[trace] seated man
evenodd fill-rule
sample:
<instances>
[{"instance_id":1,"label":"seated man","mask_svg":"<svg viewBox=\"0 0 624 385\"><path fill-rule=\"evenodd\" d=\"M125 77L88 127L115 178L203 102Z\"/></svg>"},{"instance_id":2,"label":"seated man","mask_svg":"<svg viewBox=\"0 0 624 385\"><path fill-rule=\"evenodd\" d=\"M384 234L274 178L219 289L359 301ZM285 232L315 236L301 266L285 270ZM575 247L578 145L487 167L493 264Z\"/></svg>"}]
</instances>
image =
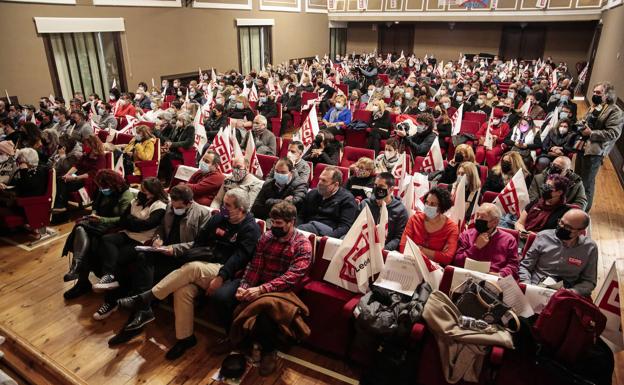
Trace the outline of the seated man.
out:
<instances>
[{"instance_id":1,"label":"seated man","mask_svg":"<svg viewBox=\"0 0 624 385\"><path fill-rule=\"evenodd\" d=\"M348 231L355 219L356 208L355 199L351 193L341 187L342 181L342 173L337 167L327 167L322 172L320 176L317 188L309 191L306 195L304 199L299 217L299 229L305 231L313 233L317 235L339 238L343 237Z\"/></svg>"},{"instance_id":2,"label":"seated man","mask_svg":"<svg viewBox=\"0 0 624 385\"><path fill-rule=\"evenodd\" d=\"M467 258L478 261L486 261L491 263L490 268L490 274L500 275L502 277L511 275L517 278L518 272L518 250L517 241L514 236L507 232L497 229L502 214L499 208L495 205L491 203L483 203L476 211L474 228L467 229L460 234L458 241L458 248L452 264L460 267L464 267Z\"/></svg>"},{"instance_id":3,"label":"seated man","mask_svg":"<svg viewBox=\"0 0 624 385\"><path fill-rule=\"evenodd\" d=\"M251 338L260 345L262 354L259 371L262 376L270 375L276 369L276 353L279 334L283 327L290 328L294 335L301 337L301 330L297 330L293 322L273 318L274 311L270 307L264 308L257 315L255 324L248 337L243 336L246 313L253 314L249 309L255 305L254 301L262 299L264 294L272 294L274 306L283 307L294 306L305 310L305 306L292 292L305 276L312 262L312 246L308 238L296 229L297 210L291 203L283 201L273 206L270 213L272 225L271 230L262 235L253 258L247 267L235 294L235 301L243 303L244 307L233 322L230 332L230 342L239 345L241 339Z\"/></svg>"},{"instance_id":4,"label":"seated man","mask_svg":"<svg viewBox=\"0 0 624 385\"><path fill-rule=\"evenodd\" d=\"M569 181L565 202L569 204L577 205L580 209L584 209L587 203L587 199L584 186L581 177L571 169L572 163L570 159L566 156L559 156L553 160L549 168L540 173L535 175L529 188L529 201L537 201L542 195L544 185L549 175L557 174L566 177Z\"/></svg>"},{"instance_id":5,"label":"seated man","mask_svg":"<svg viewBox=\"0 0 624 385\"><path fill-rule=\"evenodd\" d=\"M252 207L252 213L257 218L265 220L268 218L272 206L283 200L288 201L297 207L301 204L307 192L307 183L298 176L291 161L286 158L281 158L276 164L274 170L273 177L267 180L262 187Z\"/></svg>"},{"instance_id":6,"label":"seated man","mask_svg":"<svg viewBox=\"0 0 624 385\"><path fill-rule=\"evenodd\" d=\"M194 200L198 203L205 206L210 206L214 198L217 194L223 184L225 178L224 174L220 171L219 167L221 160L220 156L212 150L208 150L199 161L199 170L192 175L186 185L193 191Z\"/></svg>"},{"instance_id":7,"label":"seated man","mask_svg":"<svg viewBox=\"0 0 624 385\"><path fill-rule=\"evenodd\" d=\"M538 285L550 276L556 281L563 281L563 287L570 289L583 296L589 296L596 285L598 251L596 243L587 236L580 234L589 226L590 218L588 214L579 209L572 209L564 214L555 230L545 230L538 233L531 247L524 258L520 263L519 275L521 282Z\"/></svg>"},{"instance_id":8,"label":"seated man","mask_svg":"<svg viewBox=\"0 0 624 385\"><path fill-rule=\"evenodd\" d=\"M303 160L303 156L304 148L303 143L299 141L293 141L289 143L287 156L293 164L298 176L308 184L309 179L311 171L310 166L307 161ZM273 167L268 176L268 178L273 178L274 168Z\"/></svg>"},{"instance_id":9,"label":"seated man","mask_svg":"<svg viewBox=\"0 0 624 385\"><path fill-rule=\"evenodd\" d=\"M130 277L132 292L141 293L150 289L153 285L155 277L161 277L180 267L182 254L193 246L193 241L209 219L209 209L194 202L192 190L185 185L177 185L170 190L170 202L167 206L163 220L157 228L151 242L153 247L161 248L161 252L137 252L133 262L134 268ZM140 333L144 325L155 318L149 302L146 302L133 314L121 333L111 339L110 345L126 342L134 336Z\"/></svg>"},{"instance_id":10,"label":"seated man","mask_svg":"<svg viewBox=\"0 0 624 385\"><path fill-rule=\"evenodd\" d=\"M234 279L237 272L243 270L253 256L261 232L254 218L249 212L249 202L245 193L238 188L226 192L224 199L224 210L219 214L212 216L198 234L190 250L180 257L188 262L178 269L170 273L151 289L138 295L118 300L121 307L132 308L139 306L147 306L154 298L162 300L170 294L174 294L175 329L177 342L166 354L167 359L174 360L182 356L186 351L197 343L193 330L194 318L194 298L204 291L208 294L212 294L226 283L230 286L229 281ZM239 280L235 280L237 287Z\"/></svg>"},{"instance_id":11,"label":"seated man","mask_svg":"<svg viewBox=\"0 0 624 385\"><path fill-rule=\"evenodd\" d=\"M232 174L224 180L223 184L214 198L210 206L213 209L218 209L222 206L225 193L231 189L238 188L244 191L247 195L247 199L252 205L255 200L262 187L264 182L248 172L249 166L248 160L242 157L237 157L232 160Z\"/></svg>"},{"instance_id":12,"label":"seated man","mask_svg":"<svg viewBox=\"0 0 624 385\"><path fill-rule=\"evenodd\" d=\"M257 115L254 119L252 125L252 130L247 132L241 145L242 149L246 149L247 141L251 138L253 138L257 154L276 156L277 152L276 137L267 127L267 119L262 115Z\"/></svg>"},{"instance_id":13,"label":"seated man","mask_svg":"<svg viewBox=\"0 0 624 385\"><path fill-rule=\"evenodd\" d=\"M390 251L398 249L402 235L408 220L409 215L404 205L401 200L393 195L392 191L395 185L395 178L390 172L384 172L376 176L372 193L372 196L362 201L359 206L360 212L367 204L377 224L379 223L381 207L384 202L388 211L388 224L386 240L384 249Z\"/></svg>"}]
</instances>

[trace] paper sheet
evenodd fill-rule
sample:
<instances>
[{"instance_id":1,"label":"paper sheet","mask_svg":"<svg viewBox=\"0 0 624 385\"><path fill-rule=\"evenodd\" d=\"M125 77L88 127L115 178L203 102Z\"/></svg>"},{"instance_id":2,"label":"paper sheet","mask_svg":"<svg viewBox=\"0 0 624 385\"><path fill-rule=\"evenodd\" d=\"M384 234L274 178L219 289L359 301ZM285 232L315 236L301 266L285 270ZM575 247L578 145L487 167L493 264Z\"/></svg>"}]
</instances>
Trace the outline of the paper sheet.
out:
<instances>
[{"instance_id":1,"label":"paper sheet","mask_svg":"<svg viewBox=\"0 0 624 385\"><path fill-rule=\"evenodd\" d=\"M513 277L514 276L509 275L498 280L498 283L503 291L503 301L509 306L511 306L514 311L518 316L527 318L535 314L528 300Z\"/></svg>"},{"instance_id":2,"label":"paper sheet","mask_svg":"<svg viewBox=\"0 0 624 385\"><path fill-rule=\"evenodd\" d=\"M423 279L422 275L418 271L414 257L393 252L388 254L384 267L374 285L381 287L407 295L411 297Z\"/></svg>"},{"instance_id":3,"label":"paper sheet","mask_svg":"<svg viewBox=\"0 0 624 385\"><path fill-rule=\"evenodd\" d=\"M483 273L490 273L491 263L490 261L477 261L470 258L466 258L464 266L464 268L468 270L475 271Z\"/></svg>"},{"instance_id":4,"label":"paper sheet","mask_svg":"<svg viewBox=\"0 0 624 385\"><path fill-rule=\"evenodd\" d=\"M177 179L188 182L189 181L191 176L198 170L198 168L190 167L191 166L180 165L177 169L175 176L175 179Z\"/></svg>"}]
</instances>

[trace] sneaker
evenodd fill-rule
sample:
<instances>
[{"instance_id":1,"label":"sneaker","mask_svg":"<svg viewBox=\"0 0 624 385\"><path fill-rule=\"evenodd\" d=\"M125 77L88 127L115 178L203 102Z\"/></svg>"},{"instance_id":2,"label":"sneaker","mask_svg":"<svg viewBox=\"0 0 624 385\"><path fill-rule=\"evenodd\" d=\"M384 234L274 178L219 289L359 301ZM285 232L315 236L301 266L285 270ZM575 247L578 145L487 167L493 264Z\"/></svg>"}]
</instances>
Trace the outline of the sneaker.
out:
<instances>
[{"instance_id":1,"label":"sneaker","mask_svg":"<svg viewBox=\"0 0 624 385\"><path fill-rule=\"evenodd\" d=\"M92 291L92 288L90 282L83 282L79 280L73 287L63 293L64 299L67 300L72 300L77 298Z\"/></svg>"},{"instance_id":2,"label":"sneaker","mask_svg":"<svg viewBox=\"0 0 624 385\"><path fill-rule=\"evenodd\" d=\"M195 336L191 335L192 336L177 341L175 345L167 352L165 356L167 360L173 361L181 357L187 350L191 348L197 344L197 340Z\"/></svg>"},{"instance_id":3,"label":"sneaker","mask_svg":"<svg viewBox=\"0 0 624 385\"><path fill-rule=\"evenodd\" d=\"M134 330L128 330L124 329L110 339L109 338L108 343L109 347L111 347L121 344L125 343L131 340L142 332L142 327Z\"/></svg>"},{"instance_id":4,"label":"sneaker","mask_svg":"<svg viewBox=\"0 0 624 385\"><path fill-rule=\"evenodd\" d=\"M271 352L262 354L262 357L260 362L259 371L260 376L265 377L269 376L274 373L277 367L277 355L275 351Z\"/></svg>"},{"instance_id":5,"label":"sneaker","mask_svg":"<svg viewBox=\"0 0 624 385\"><path fill-rule=\"evenodd\" d=\"M119 287L119 283L115 278L113 275L106 274L97 283L93 285L93 289L97 291L106 291L115 289Z\"/></svg>"},{"instance_id":6,"label":"sneaker","mask_svg":"<svg viewBox=\"0 0 624 385\"><path fill-rule=\"evenodd\" d=\"M155 320L155 318L152 309L148 310L140 310L135 313L134 317L128 324L123 330L134 330L139 329L146 325L146 324Z\"/></svg>"},{"instance_id":7,"label":"sneaker","mask_svg":"<svg viewBox=\"0 0 624 385\"><path fill-rule=\"evenodd\" d=\"M118 305L116 304L112 304L105 302L104 302L97 311L93 314L93 318L96 320L102 320L109 317L110 315L118 309Z\"/></svg>"}]
</instances>

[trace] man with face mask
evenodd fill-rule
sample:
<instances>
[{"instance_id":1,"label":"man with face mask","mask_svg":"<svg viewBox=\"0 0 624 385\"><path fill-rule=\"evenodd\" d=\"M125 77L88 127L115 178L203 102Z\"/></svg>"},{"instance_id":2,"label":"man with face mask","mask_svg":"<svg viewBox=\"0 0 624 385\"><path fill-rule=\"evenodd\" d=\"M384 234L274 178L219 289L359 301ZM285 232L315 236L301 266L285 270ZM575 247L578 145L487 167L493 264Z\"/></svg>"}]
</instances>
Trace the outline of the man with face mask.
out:
<instances>
[{"instance_id":1,"label":"man with face mask","mask_svg":"<svg viewBox=\"0 0 624 385\"><path fill-rule=\"evenodd\" d=\"M555 158L549 167L541 173L535 175L529 188L529 200L534 201L542 197L543 187L549 175L558 175L566 177L570 181L566 195L566 203L578 206L580 209L584 209L587 203L587 198L581 177L574 172L571 168L572 164L571 160L566 156L560 156Z\"/></svg>"},{"instance_id":2,"label":"man with face mask","mask_svg":"<svg viewBox=\"0 0 624 385\"><path fill-rule=\"evenodd\" d=\"M117 119L114 116L112 112L112 105L105 103L100 103L97 107L97 112L99 119L97 123L100 128L106 130L113 130L117 129L118 123Z\"/></svg>"},{"instance_id":3,"label":"man with face mask","mask_svg":"<svg viewBox=\"0 0 624 385\"><path fill-rule=\"evenodd\" d=\"M304 147L302 142L298 141L291 141L288 146L288 152L286 156L293 164L294 168L299 178L305 182L307 187L309 182L311 171L310 166L307 161L303 160L303 153ZM267 178L273 178L275 168L272 168Z\"/></svg>"},{"instance_id":4,"label":"man with face mask","mask_svg":"<svg viewBox=\"0 0 624 385\"><path fill-rule=\"evenodd\" d=\"M176 360L197 343L194 333L194 298L201 293L212 295L221 290L233 296L240 279L236 279L236 274L244 269L253 256L261 232L254 218L249 212L249 203L244 192L234 189L226 194L221 212L210 217L205 225L198 230L190 243L183 244L187 248L179 256L178 260L184 264L167 275L152 288L137 295L118 300L120 306L133 309L144 307L156 298L162 300L173 293L174 302L176 343L166 354L167 360ZM234 306L228 306L227 312L233 310ZM225 316L228 320L232 316Z\"/></svg>"},{"instance_id":5,"label":"man with face mask","mask_svg":"<svg viewBox=\"0 0 624 385\"><path fill-rule=\"evenodd\" d=\"M258 115L253 119L252 126L252 130L247 132L241 144L241 148L247 148L247 140L254 140L257 155L258 154L275 156L277 152L276 141L276 137L271 131L267 129L267 120L263 115Z\"/></svg>"},{"instance_id":6,"label":"man with face mask","mask_svg":"<svg viewBox=\"0 0 624 385\"><path fill-rule=\"evenodd\" d=\"M452 263L454 266L464 267L467 258L478 261L486 262L490 262L490 274L499 275L503 277L510 275L517 279L519 262L518 255L518 246L516 238L508 232L496 229L502 215L500 209L495 205L491 203L483 203L477 210L475 216L475 226L462 232L459 237L457 253Z\"/></svg>"},{"instance_id":7,"label":"man with face mask","mask_svg":"<svg viewBox=\"0 0 624 385\"><path fill-rule=\"evenodd\" d=\"M519 274L520 282L537 285L550 276L557 282L563 281L563 287L583 296L589 297L596 285L598 250L596 243L587 236L581 234L589 227L590 219L588 214L579 209L571 209L560 219L556 229L545 230L538 233L531 247L520 263Z\"/></svg>"},{"instance_id":8,"label":"man with face mask","mask_svg":"<svg viewBox=\"0 0 624 385\"><path fill-rule=\"evenodd\" d=\"M251 210L254 216L257 218L265 220L269 217L269 213L272 206L283 200L287 201L298 207L303 200L307 192L307 181L299 177L291 161L287 158L281 158L276 164L273 170L272 177L265 182L254 203Z\"/></svg>"},{"instance_id":9,"label":"man with face mask","mask_svg":"<svg viewBox=\"0 0 624 385\"><path fill-rule=\"evenodd\" d=\"M407 210L399 198L395 197L392 192L395 185L395 179L391 172L384 172L377 175L375 179L372 196L362 201L359 206L359 211L363 210L367 206L368 206L377 224L379 223L381 211L381 207L385 204L388 211L388 225L386 241L383 249L391 251L398 249L401 238L409 217Z\"/></svg>"},{"instance_id":10,"label":"man with face mask","mask_svg":"<svg viewBox=\"0 0 624 385\"><path fill-rule=\"evenodd\" d=\"M569 89L564 89L558 94L553 94L550 98L546 110L549 113L553 111L556 107L560 107L560 110L564 106L568 107L570 111L568 118L575 122L577 118L577 105L572 100L572 94Z\"/></svg>"},{"instance_id":11,"label":"man with face mask","mask_svg":"<svg viewBox=\"0 0 624 385\"><path fill-rule=\"evenodd\" d=\"M249 162L244 157L237 157L232 160L232 168L231 175L225 179L219 191L212 202L210 206L213 209L218 209L221 207L225 193L230 190L236 188L243 190L247 195L248 200L252 205L255 200L263 185L264 181L259 179L254 175L248 172L249 166Z\"/></svg>"},{"instance_id":12,"label":"man with face mask","mask_svg":"<svg viewBox=\"0 0 624 385\"><path fill-rule=\"evenodd\" d=\"M162 129L155 128L153 132L154 136L160 139L162 156L160 162L158 172L158 177L163 180L168 184L171 179L173 171L173 161L176 160L181 162L183 158L182 154L178 148L189 149L193 148L195 141L195 128L192 123L193 119L189 113L180 111L174 121L174 125L168 125Z\"/></svg>"},{"instance_id":13,"label":"man with face mask","mask_svg":"<svg viewBox=\"0 0 624 385\"><path fill-rule=\"evenodd\" d=\"M71 130L70 136L80 143L81 143L88 137L94 134L93 128L86 120L84 113L80 110L76 110L71 113L71 118L73 121L73 129L69 126L69 130Z\"/></svg>"},{"instance_id":14,"label":"man with face mask","mask_svg":"<svg viewBox=\"0 0 624 385\"><path fill-rule=\"evenodd\" d=\"M280 134L282 135L286 132L290 123L293 122L293 115L300 114L301 108L301 95L297 91L295 84L290 83L287 88L287 92L282 96L281 100L282 110L283 108L282 115L281 129Z\"/></svg>"},{"instance_id":15,"label":"man with face mask","mask_svg":"<svg viewBox=\"0 0 624 385\"><path fill-rule=\"evenodd\" d=\"M591 210L594 194L595 180L604 158L608 155L621 134L624 123L624 112L615 104L616 96L614 86L608 82L601 82L594 87L591 101L592 105L585 116L585 127L580 133L585 141L583 152L577 155L575 169L581 177L585 186L588 203L586 209L587 213Z\"/></svg>"},{"instance_id":16,"label":"man with face mask","mask_svg":"<svg viewBox=\"0 0 624 385\"><path fill-rule=\"evenodd\" d=\"M195 201L200 204L206 206L210 206L214 198L223 184L225 177L219 168L221 161L220 156L212 150L208 150L199 162L199 170L192 175L186 185L193 191Z\"/></svg>"},{"instance_id":17,"label":"man with face mask","mask_svg":"<svg viewBox=\"0 0 624 385\"><path fill-rule=\"evenodd\" d=\"M475 103L470 109L471 112L477 112L486 114L489 117L491 113L492 109L492 107L487 105L487 94L484 92L479 92L479 93L475 95Z\"/></svg>"},{"instance_id":18,"label":"man with face mask","mask_svg":"<svg viewBox=\"0 0 624 385\"><path fill-rule=\"evenodd\" d=\"M340 238L346 234L353 223L355 219L356 207L355 200L352 194L342 187L343 178L342 173L338 168L331 166L324 169L320 176L317 188L309 191L305 196L299 216L299 229L319 235Z\"/></svg>"}]
</instances>

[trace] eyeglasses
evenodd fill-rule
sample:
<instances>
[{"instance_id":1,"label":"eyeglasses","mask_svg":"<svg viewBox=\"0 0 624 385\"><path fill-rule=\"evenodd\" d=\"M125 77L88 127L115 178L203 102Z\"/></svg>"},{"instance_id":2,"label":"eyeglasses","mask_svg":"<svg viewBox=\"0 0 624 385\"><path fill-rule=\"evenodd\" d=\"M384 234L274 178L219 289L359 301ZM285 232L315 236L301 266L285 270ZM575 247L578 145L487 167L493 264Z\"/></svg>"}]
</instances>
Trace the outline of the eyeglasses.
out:
<instances>
[{"instance_id":1,"label":"eyeglasses","mask_svg":"<svg viewBox=\"0 0 624 385\"><path fill-rule=\"evenodd\" d=\"M585 229L583 228L576 228L569 226L571 225L566 224L561 220L563 219L559 219L558 222L559 226L567 230L572 231L581 231Z\"/></svg>"}]
</instances>

